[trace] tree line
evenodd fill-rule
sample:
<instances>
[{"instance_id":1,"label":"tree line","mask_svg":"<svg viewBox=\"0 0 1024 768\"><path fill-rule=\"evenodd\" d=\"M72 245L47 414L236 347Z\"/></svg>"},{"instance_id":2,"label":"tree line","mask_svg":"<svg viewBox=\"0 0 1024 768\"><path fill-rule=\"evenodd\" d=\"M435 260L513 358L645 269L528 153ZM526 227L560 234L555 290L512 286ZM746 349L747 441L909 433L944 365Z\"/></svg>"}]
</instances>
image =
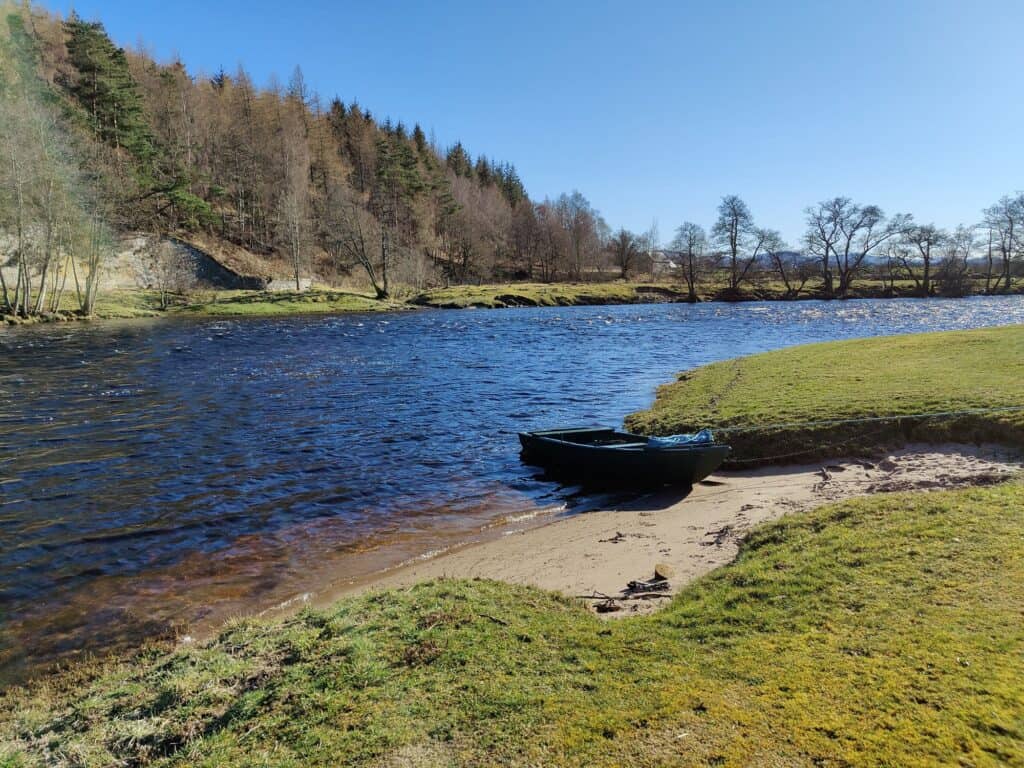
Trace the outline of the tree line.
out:
<instances>
[{"instance_id":1,"label":"tree line","mask_svg":"<svg viewBox=\"0 0 1024 768\"><path fill-rule=\"evenodd\" d=\"M685 283L692 299L696 299L698 282L710 280L725 281L724 298L768 277L782 283L785 297L798 298L814 280L818 294L825 298L846 298L853 293L856 281L869 276L882 281L892 293L898 280L913 284L911 293L922 296L963 295L973 290L972 280L987 294L1010 292L1024 264L1024 192L1004 196L983 211L977 223L960 225L951 231L932 224L918 223L911 214L897 213L888 217L878 205L857 203L842 195L805 208L806 229L801 243L795 248L787 244L778 231L758 226L747 204L737 195L722 197L711 232L690 221L678 227L667 250L679 260L673 264Z\"/></svg>"}]
</instances>

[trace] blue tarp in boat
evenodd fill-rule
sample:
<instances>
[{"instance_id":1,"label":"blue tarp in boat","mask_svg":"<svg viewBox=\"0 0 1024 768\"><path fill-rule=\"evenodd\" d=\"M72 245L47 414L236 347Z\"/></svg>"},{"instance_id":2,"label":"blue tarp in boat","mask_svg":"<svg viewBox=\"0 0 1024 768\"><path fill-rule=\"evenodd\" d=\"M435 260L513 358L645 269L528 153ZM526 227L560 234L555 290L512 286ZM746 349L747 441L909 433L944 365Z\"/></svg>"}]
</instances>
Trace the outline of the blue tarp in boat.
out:
<instances>
[{"instance_id":1,"label":"blue tarp in boat","mask_svg":"<svg viewBox=\"0 0 1024 768\"><path fill-rule=\"evenodd\" d=\"M703 429L698 432L691 434L683 434L660 437L649 437L646 444L650 447L655 447L666 448L696 446L714 444L714 437L710 429Z\"/></svg>"}]
</instances>

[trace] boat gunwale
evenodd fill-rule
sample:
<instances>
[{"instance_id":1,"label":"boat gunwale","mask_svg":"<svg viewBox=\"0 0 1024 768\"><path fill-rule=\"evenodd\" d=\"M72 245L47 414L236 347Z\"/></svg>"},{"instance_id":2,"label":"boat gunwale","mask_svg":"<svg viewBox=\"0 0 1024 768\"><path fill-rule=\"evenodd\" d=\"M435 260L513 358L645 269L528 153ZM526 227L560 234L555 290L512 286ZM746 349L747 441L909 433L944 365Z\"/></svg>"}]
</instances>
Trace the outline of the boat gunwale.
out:
<instances>
[{"instance_id":1,"label":"boat gunwale","mask_svg":"<svg viewBox=\"0 0 1024 768\"><path fill-rule=\"evenodd\" d=\"M552 435L591 432L608 432L612 434L638 438L645 442L647 437L630 433L621 433L611 428L574 428L561 430L556 429L519 433L520 437L524 436L529 439L540 440L553 444L570 446L574 448L598 451L678 453L688 453L704 451L712 449L732 449L728 444L716 442L711 443L671 446L651 445L647 442L603 445L597 445L558 438Z\"/></svg>"}]
</instances>

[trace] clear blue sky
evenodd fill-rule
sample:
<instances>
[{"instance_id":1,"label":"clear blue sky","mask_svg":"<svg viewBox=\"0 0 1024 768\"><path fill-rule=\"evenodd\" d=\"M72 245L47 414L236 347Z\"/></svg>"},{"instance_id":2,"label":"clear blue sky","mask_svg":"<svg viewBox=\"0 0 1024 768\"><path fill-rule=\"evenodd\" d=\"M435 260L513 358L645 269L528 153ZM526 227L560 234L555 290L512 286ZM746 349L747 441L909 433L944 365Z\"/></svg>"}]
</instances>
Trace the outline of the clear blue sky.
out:
<instances>
[{"instance_id":1,"label":"clear blue sky","mask_svg":"<svg viewBox=\"0 0 1024 768\"><path fill-rule=\"evenodd\" d=\"M979 218L980 209L1005 193L1024 188L1024 102L1019 91L1024 64L1024 4L1021 0L846 2L464 2L327 2L76 0L74 7L85 18L102 20L118 44L144 45L163 60L178 53L194 73L244 65L259 83L275 72L284 82L299 63L309 84L325 97L356 98L376 115L432 129L443 146L460 139L471 152L514 162L534 200L578 188L616 226L643 230L656 218L664 241L684 219L710 226L719 197L732 192L745 197L759 224L778 228L793 243L803 231L803 207L839 193L948 227ZM69 2L46 0L45 6L66 13Z\"/></svg>"}]
</instances>

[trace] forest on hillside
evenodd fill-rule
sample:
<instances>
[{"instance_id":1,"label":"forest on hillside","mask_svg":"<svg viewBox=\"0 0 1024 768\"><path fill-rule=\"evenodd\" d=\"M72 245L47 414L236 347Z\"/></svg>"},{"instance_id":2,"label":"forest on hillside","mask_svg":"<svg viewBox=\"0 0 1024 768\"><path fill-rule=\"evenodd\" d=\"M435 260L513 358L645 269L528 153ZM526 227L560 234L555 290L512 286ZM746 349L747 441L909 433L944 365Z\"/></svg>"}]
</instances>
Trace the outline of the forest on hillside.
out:
<instances>
[{"instance_id":1,"label":"forest on hillside","mask_svg":"<svg viewBox=\"0 0 1024 768\"><path fill-rule=\"evenodd\" d=\"M82 237L97 250L117 232L198 233L284 265L297 281L308 274L331 282L353 274L365 278L382 298L396 282L416 286L497 278L580 279L598 263L609 236L604 220L578 191L536 204L530 200L513 164L470 154L459 142L442 151L419 126L380 120L356 102L320 101L297 67L287 83L254 84L245 70L192 76L180 60L162 64L145 52L119 49L101 24L72 15L64 20L23 3L4 7L0 64L1 138L14 166L3 178L4 214L0 227L19 241L11 248L39 280L32 306L55 292L45 278L60 271L58 254L83 252Z\"/></svg>"},{"instance_id":2,"label":"forest on hillside","mask_svg":"<svg viewBox=\"0 0 1024 768\"><path fill-rule=\"evenodd\" d=\"M320 100L297 67L286 83L255 84L244 69L205 75L190 73L182 61L160 62L144 50L119 49L100 23L71 15L66 20L27 4L0 4L0 302L5 312L28 314L55 310L72 295L83 313L90 314L102 279L104 262L124 232L140 232L200 242L210 251L251 254L255 268L291 276L297 289L310 279L333 285L359 285L384 298L398 290L490 281L579 281L650 274L660 266L696 296L699 281L719 281L725 299L766 278L782 284L790 298L810 289L825 297L850 295L855 280L869 273L884 281L911 280L918 295L1009 292L1024 260L1024 193L1006 196L986 210L979 222L949 231L840 196L807 208L804 241L790 246L776 230L758 226L744 200L734 195L724 197L710 231L690 221L677 228L669 245L661 247L656 224L646 234L612 229L579 191L540 201L531 200L513 164L470 153L460 142L443 149L418 126L379 118L355 101ZM172 283L176 264L155 248L153 273Z\"/></svg>"}]
</instances>

